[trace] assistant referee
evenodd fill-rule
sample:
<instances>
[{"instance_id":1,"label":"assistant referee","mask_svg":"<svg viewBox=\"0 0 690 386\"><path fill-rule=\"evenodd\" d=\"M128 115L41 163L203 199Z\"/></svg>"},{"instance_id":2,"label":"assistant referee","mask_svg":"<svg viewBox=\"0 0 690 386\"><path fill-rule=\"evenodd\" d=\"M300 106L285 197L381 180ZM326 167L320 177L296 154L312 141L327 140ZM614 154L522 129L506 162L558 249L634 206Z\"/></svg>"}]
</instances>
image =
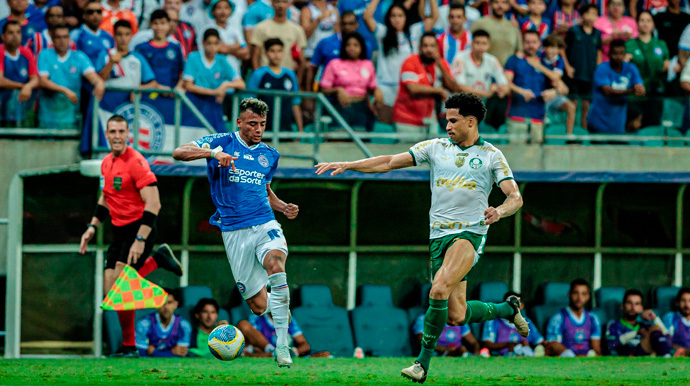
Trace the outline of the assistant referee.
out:
<instances>
[{"instance_id":1,"label":"assistant referee","mask_svg":"<svg viewBox=\"0 0 690 386\"><path fill-rule=\"evenodd\" d=\"M158 268L166 269L181 277L182 273L181 265L167 244L163 244L151 255L156 235L156 219L161 207L156 177L143 155L127 145L129 134L128 124L124 116L114 115L107 122L105 136L110 145L111 151L103 160L101 167L101 192L96 209L92 218L81 238L80 253L85 255L88 242L92 239L98 226L110 215L113 229L113 239L108 249L104 275L104 290L107 294L127 263L136 269L143 278ZM114 356L138 357L135 339L135 311L117 311L123 335L123 346Z\"/></svg>"}]
</instances>

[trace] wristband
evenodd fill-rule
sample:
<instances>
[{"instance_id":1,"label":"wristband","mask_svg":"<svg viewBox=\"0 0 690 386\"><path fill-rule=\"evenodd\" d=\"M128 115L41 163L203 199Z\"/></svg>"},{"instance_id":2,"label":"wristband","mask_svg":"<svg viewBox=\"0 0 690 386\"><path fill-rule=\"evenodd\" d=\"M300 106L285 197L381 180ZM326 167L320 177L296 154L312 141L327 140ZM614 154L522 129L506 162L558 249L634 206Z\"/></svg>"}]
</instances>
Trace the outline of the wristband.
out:
<instances>
[{"instance_id":1,"label":"wristband","mask_svg":"<svg viewBox=\"0 0 690 386\"><path fill-rule=\"evenodd\" d=\"M211 158L215 158L216 155L224 149L220 146L218 146L212 150L211 154Z\"/></svg>"},{"instance_id":2,"label":"wristband","mask_svg":"<svg viewBox=\"0 0 690 386\"><path fill-rule=\"evenodd\" d=\"M144 211L141 220L141 225L146 225L152 228L155 226L157 215L153 213L148 211Z\"/></svg>"},{"instance_id":3,"label":"wristband","mask_svg":"<svg viewBox=\"0 0 690 386\"><path fill-rule=\"evenodd\" d=\"M102 224L107 217L108 217L109 213L108 207L98 204L93 215L93 217L97 218Z\"/></svg>"},{"instance_id":4,"label":"wristband","mask_svg":"<svg viewBox=\"0 0 690 386\"><path fill-rule=\"evenodd\" d=\"M91 227L95 229L99 228L94 224L88 223L87 226L87 228Z\"/></svg>"}]
</instances>

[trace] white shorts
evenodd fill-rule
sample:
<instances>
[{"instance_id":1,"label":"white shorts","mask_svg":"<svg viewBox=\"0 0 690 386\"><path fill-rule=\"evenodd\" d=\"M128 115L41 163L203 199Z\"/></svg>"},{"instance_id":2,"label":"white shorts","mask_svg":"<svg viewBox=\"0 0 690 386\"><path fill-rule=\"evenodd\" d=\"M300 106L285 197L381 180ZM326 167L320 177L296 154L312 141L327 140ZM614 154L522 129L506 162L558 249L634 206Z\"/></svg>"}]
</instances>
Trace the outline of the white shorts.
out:
<instances>
[{"instance_id":1,"label":"white shorts","mask_svg":"<svg viewBox=\"0 0 690 386\"><path fill-rule=\"evenodd\" d=\"M280 225L275 219L263 224L233 231L221 232L227 256L238 289L245 300L257 294L261 289L266 287L268 280L268 276L263 264L264 257L270 250L279 250L288 256L288 247Z\"/></svg>"}]
</instances>

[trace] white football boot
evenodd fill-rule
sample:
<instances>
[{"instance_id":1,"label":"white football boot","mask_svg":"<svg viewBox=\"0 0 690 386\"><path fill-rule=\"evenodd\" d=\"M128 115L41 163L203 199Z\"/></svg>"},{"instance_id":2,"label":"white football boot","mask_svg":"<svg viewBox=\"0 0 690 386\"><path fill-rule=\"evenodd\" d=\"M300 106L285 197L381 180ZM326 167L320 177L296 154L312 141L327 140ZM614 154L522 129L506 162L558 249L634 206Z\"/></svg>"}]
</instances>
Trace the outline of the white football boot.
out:
<instances>
[{"instance_id":1,"label":"white football boot","mask_svg":"<svg viewBox=\"0 0 690 386\"><path fill-rule=\"evenodd\" d=\"M278 364L279 368L285 367L289 368L292 366L293 362L291 358L290 352L290 348L286 345L279 345L274 352L274 359Z\"/></svg>"},{"instance_id":2,"label":"white football boot","mask_svg":"<svg viewBox=\"0 0 690 386\"><path fill-rule=\"evenodd\" d=\"M412 380L413 382L422 384L426 381L427 375L426 371L423 367L419 362L415 362L412 366L405 368L401 370L401 375L405 378Z\"/></svg>"}]
</instances>

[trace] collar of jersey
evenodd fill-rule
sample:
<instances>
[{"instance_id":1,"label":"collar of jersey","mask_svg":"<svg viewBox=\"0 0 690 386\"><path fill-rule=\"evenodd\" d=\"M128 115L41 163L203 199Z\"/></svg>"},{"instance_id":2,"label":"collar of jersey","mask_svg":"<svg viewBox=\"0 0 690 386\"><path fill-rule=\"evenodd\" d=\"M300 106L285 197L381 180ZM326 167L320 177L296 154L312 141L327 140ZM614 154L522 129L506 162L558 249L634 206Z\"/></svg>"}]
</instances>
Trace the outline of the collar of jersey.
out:
<instances>
[{"instance_id":1,"label":"collar of jersey","mask_svg":"<svg viewBox=\"0 0 690 386\"><path fill-rule=\"evenodd\" d=\"M472 147L476 145L479 146L483 146L485 142L483 138L480 136L479 136L476 142L473 144L467 147L460 146L459 144L452 142L449 138L448 140L452 143L461 148L463 151Z\"/></svg>"},{"instance_id":2,"label":"collar of jersey","mask_svg":"<svg viewBox=\"0 0 690 386\"><path fill-rule=\"evenodd\" d=\"M622 324L631 330L637 331L638 329L639 331L640 326L639 324L633 325L622 318L620 318L620 320L621 324Z\"/></svg>"},{"instance_id":3,"label":"collar of jersey","mask_svg":"<svg viewBox=\"0 0 690 386\"><path fill-rule=\"evenodd\" d=\"M251 150L258 148L258 147L261 143L261 142L255 145L250 146L240 137L239 132L234 132L235 135L238 141L245 147Z\"/></svg>"},{"instance_id":4,"label":"collar of jersey","mask_svg":"<svg viewBox=\"0 0 690 386\"><path fill-rule=\"evenodd\" d=\"M570 307L567 307L566 310L574 325L581 326L585 324L587 316L587 311L583 310L581 317L578 318L574 313Z\"/></svg>"}]
</instances>

